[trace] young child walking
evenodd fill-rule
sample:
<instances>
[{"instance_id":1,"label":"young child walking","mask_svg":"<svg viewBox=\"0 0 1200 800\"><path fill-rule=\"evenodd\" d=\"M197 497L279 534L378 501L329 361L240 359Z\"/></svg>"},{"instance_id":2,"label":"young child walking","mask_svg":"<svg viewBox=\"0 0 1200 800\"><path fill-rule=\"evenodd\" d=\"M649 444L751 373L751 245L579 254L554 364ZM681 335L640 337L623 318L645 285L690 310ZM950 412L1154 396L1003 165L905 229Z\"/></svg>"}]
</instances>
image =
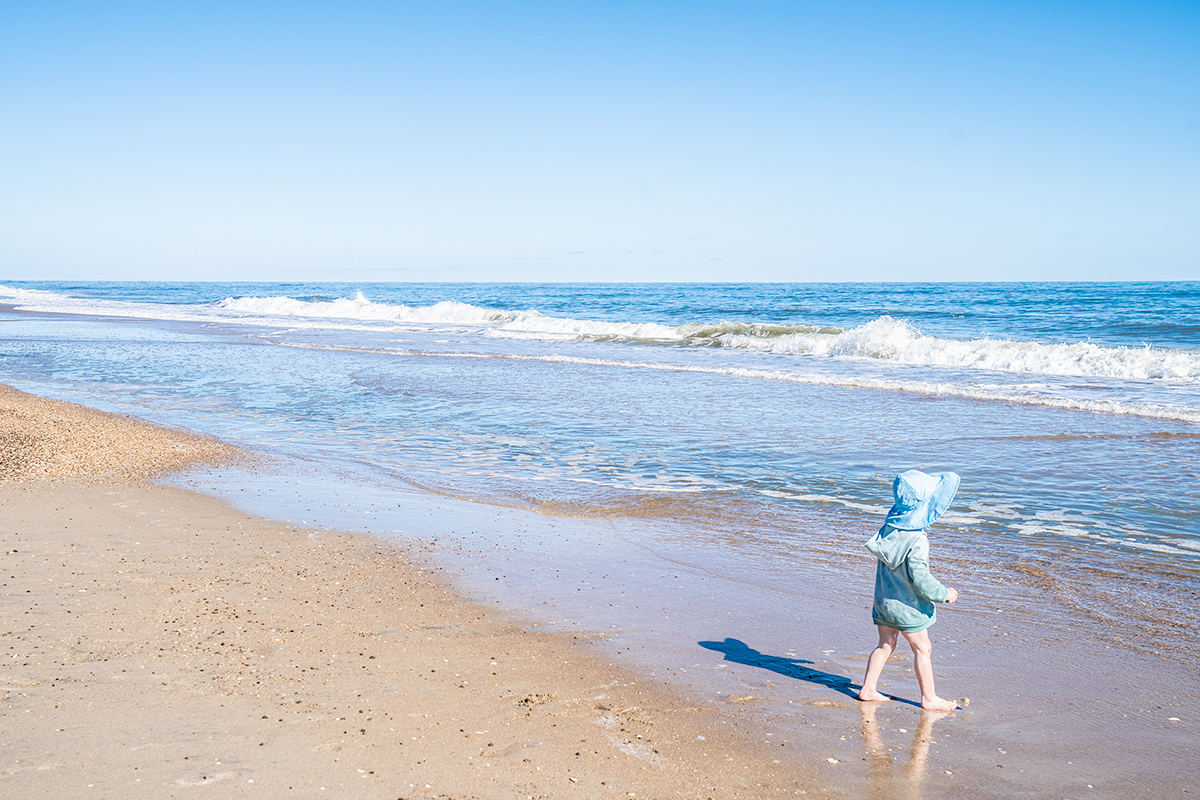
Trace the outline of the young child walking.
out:
<instances>
[{"instance_id":1,"label":"young child walking","mask_svg":"<svg viewBox=\"0 0 1200 800\"><path fill-rule=\"evenodd\" d=\"M899 635L903 634L914 654L914 666L921 694L922 709L951 711L957 707L955 702L941 698L936 694L931 657L931 641L927 630L936 620L935 602L954 603L958 594L954 588L947 588L928 572L929 542L923 530L935 522L952 502L960 482L959 476L952 472L929 474L910 469L896 477L893 484L895 501L882 528L865 546L878 558L872 616L879 632L879 643L870 655L859 697L861 701L883 701L892 699L878 691L877 683L886 662L895 649Z\"/></svg>"}]
</instances>

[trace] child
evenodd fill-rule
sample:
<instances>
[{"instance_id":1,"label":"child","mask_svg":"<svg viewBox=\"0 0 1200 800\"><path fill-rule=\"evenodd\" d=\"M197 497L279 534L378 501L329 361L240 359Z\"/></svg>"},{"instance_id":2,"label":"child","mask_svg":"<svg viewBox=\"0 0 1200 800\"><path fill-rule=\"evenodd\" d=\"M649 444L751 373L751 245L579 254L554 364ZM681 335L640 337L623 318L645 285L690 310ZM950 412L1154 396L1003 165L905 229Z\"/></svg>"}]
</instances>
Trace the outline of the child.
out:
<instances>
[{"instance_id":1,"label":"child","mask_svg":"<svg viewBox=\"0 0 1200 800\"><path fill-rule=\"evenodd\" d=\"M877 682L886 662L894 650L899 635L903 634L912 649L923 709L949 711L957 707L955 702L939 698L935 692L930 639L927 630L936 620L935 602L955 603L958 594L955 589L946 587L930 574L928 568L929 543L924 531L948 508L959 486L959 476L952 472L929 474L910 469L898 476L893 483L895 501L882 528L865 546L878 558L873 615L879 634L879 645L871 652L859 697L863 701L882 701L892 699L877 690Z\"/></svg>"}]
</instances>

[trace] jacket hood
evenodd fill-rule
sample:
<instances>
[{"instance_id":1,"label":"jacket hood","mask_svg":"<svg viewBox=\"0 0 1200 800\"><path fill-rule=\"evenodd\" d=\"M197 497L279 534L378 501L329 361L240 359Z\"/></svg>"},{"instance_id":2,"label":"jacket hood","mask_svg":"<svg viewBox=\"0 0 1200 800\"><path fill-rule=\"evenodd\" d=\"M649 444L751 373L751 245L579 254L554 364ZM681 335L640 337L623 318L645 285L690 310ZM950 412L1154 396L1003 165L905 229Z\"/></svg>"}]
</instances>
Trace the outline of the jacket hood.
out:
<instances>
[{"instance_id":1,"label":"jacket hood","mask_svg":"<svg viewBox=\"0 0 1200 800\"><path fill-rule=\"evenodd\" d=\"M893 483L894 503L886 518L886 524L901 530L921 530L933 524L951 504L959 486L960 478L955 472L929 474L916 470L909 470L896 477Z\"/></svg>"},{"instance_id":2,"label":"jacket hood","mask_svg":"<svg viewBox=\"0 0 1200 800\"><path fill-rule=\"evenodd\" d=\"M866 542L866 548L890 569L895 569L903 564L914 544L922 534L920 530L907 530L894 528L886 523L876 535Z\"/></svg>"}]
</instances>

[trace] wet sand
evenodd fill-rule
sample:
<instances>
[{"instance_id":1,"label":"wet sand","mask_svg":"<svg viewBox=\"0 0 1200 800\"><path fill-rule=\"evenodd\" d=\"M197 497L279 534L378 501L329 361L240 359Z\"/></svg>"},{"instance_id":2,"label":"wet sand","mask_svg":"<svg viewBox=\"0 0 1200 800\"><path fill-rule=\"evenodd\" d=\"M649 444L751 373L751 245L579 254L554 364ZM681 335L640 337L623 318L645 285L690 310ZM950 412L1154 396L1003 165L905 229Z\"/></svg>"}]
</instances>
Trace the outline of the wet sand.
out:
<instances>
[{"instance_id":1,"label":"wet sand","mask_svg":"<svg viewBox=\"0 0 1200 800\"><path fill-rule=\"evenodd\" d=\"M1194 666L1126 647L1119 630L1083 623L1071 630L1048 629L1038 610L1045 598L1009 587L1003 614L985 595L969 596L938 622L935 651L939 687L974 700L954 715L923 714L912 705L911 659L903 647L885 672L886 688L902 700L877 706L850 699L871 643L861 603L869 603L870 563L851 565L833 584L790 594L688 575L679 558L661 575L658 561L632 549L629 576L588 573L586 548L608 546L581 522L438 500L404 500L405 540L270 522L206 494L146 482L191 463L245 463L246 455L209 439L0 387L0 797L164 797L235 794L401 798L689 797L1165 798L1197 792L1198 701ZM269 464L246 487L285 491ZM950 583L969 572L971 564L941 564ZM570 633L539 631L548 609ZM545 583L500 592L504 576ZM638 621L615 639L603 632L624 620ZM321 498L338 487L289 488ZM612 608L634 596L638 607Z\"/></svg>"},{"instance_id":2,"label":"wet sand","mask_svg":"<svg viewBox=\"0 0 1200 800\"><path fill-rule=\"evenodd\" d=\"M235 458L238 453L211 440L5 389L0 394L0 542L0 797L37 797L331 796L368 798L733 797L829 796L810 774L788 763L786 743L766 747L751 739L754 727L736 713L679 698L660 684L608 662L582 639L529 630L499 610L462 599L419 546L369 536L307 529L256 518L202 494L144 482L192 461Z\"/></svg>"}]
</instances>

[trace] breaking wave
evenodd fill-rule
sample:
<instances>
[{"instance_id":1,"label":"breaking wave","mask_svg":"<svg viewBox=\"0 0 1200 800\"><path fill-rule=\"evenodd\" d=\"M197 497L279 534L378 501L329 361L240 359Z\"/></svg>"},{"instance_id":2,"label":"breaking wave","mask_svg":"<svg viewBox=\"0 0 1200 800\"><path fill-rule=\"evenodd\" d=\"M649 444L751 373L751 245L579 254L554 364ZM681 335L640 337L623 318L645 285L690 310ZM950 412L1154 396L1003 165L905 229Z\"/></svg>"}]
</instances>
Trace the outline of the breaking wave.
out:
<instances>
[{"instance_id":1,"label":"breaking wave","mask_svg":"<svg viewBox=\"0 0 1200 800\"><path fill-rule=\"evenodd\" d=\"M122 302L72 297L57 293L0 286L0 299L30 310L70 313L265 325L303 321L303 328L404 325L468 327L489 338L552 341L585 341L648 346L723 348L781 355L864 360L880 363L1041 375L1145 381L1200 383L1200 349L1101 346L1092 342L1050 343L983 338L957 339L927 335L905 320L882 316L857 327L845 329L812 325L757 322L690 323L674 326L651 322L574 319L547 315L538 311L485 308L448 299L425 307L373 302L359 291L354 298L229 297L210 305L180 305Z\"/></svg>"},{"instance_id":2,"label":"breaking wave","mask_svg":"<svg viewBox=\"0 0 1200 800\"><path fill-rule=\"evenodd\" d=\"M218 303L217 307L226 312L257 317L352 320L356 321L434 324L483 325L506 321L514 316L512 312L486 309L455 301L443 301L430 306L416 307L371 302L360 291L354 299L338 298L330 300L305 301L286 297L260 297L226 298Z\"/></svg>"},{"instance_id":3,"label":"breaking wave","mask_svg":"<svg viewBox=\"0 0 1200 800\"><path fill-rule=\"evenodd\" d=\"M1060 344L987 339L957 340L926 335L905 321L883 316L861 326L842 331L799 331L765 335L755 330L722 332L712 338L724 346L760 350L777 353L872 359L909 365L964 368L1035 374L1149 380L1163 379L1189 381L1200 381L1200 352L1191 350L1115 347L1106 347L1087 342Z\"/></svg>"},{"instance_id":4,"label":"breaking wave","mask_svg":"<svg viewBox=\"0 0 1200 800\"><path fill-rule=\"evenodd\" d=\"M1087 342L1063 344L986 339L959 340L926 335L907 322L886 315L860 326L844 330L817 326L727 322L714 325L688 324L673 328L661 325L578 321L522 315L488 330L489 336L659 343L751 350L775 354L865 359L915 366L947 367L1045 375L1154 380L1200 381L1200 351L1149 348L1106 347Z\"/></svg>"}]
</instances>

